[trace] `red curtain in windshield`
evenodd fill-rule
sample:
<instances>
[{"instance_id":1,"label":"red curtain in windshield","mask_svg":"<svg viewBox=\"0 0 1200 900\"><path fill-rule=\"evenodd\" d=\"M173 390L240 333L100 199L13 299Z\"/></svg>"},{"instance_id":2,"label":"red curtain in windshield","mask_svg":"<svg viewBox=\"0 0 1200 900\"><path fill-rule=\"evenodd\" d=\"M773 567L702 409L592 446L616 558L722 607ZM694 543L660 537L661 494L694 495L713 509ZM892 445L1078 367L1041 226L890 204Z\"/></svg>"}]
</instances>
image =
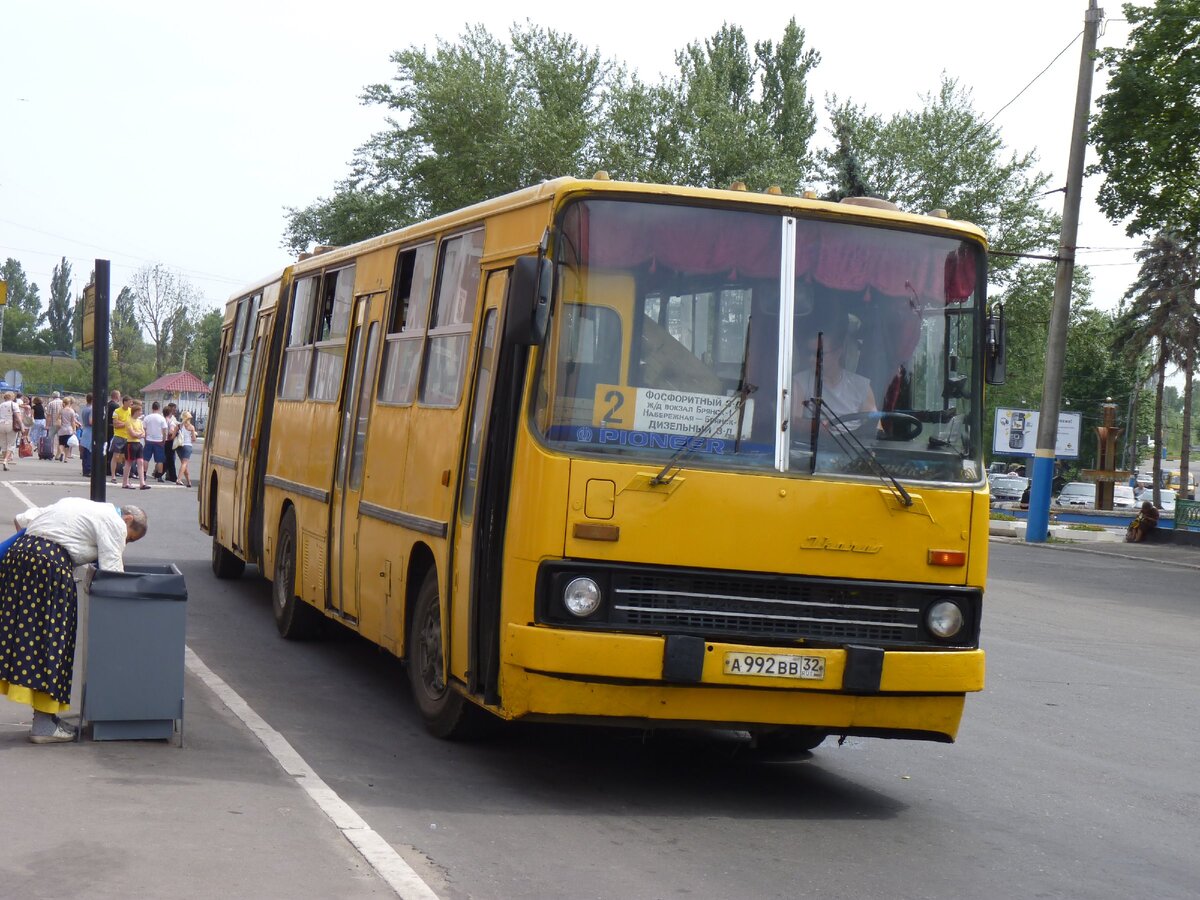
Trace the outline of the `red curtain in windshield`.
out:
<instances>
[{"instance_id":1,"label":"red curtain in windshield","mask_svg":"<svg viewBox=\"0 0 1200 900\"><path fill-rule=\"evenodd\" d=\"M779 215L622 201L587 201L571 206L563 219L565 261L603 268L666 270L699 275L726 273L731 281L741 278L764 279L778 276L780 261L780 220ZM809 220L798 223L796 274L838 291L866 291L927 301L962 302L974 293L976 277L975 254L971 249L950 239L892 230Z\"/></svg>"}]
</instances>

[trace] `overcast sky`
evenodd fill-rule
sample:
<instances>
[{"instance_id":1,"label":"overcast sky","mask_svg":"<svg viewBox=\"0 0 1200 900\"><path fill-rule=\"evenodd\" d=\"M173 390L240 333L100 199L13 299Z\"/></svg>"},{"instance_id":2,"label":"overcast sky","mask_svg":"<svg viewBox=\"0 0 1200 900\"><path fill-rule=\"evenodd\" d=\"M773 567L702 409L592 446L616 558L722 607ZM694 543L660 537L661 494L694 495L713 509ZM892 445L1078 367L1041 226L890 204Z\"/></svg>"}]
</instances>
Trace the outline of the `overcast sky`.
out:
<instances>
[{"instance_id":1,"label":"overcast sky","mask_svg":"<svg viewBox=\"0 0 1200 900\"><path fill-rule=\"evenodd\" d=\"M384 110L357 103L363 86L392 78L391 52L414 45L432 48L438 37L453 41L468 23L481 23L500 36L531 7L473 0L436 4L293 0L285 5L217 0L196 4L69 0L3 0L0 66L0 258L16 257L47 298L52 268L65 255L73 266L73 291L78 294L97 257L112 259L113 296L139 267L157 261L183 274L215 306L243 285L285 266L283 207L306 205L344 176L354 149L384 125ZM672 70L675 50L711 35L726 21L742 26L749 41L779 39L793 14L822 59L808 82L823 120L823 97L832 92L884 115L920 107L945 70L972 91L976 111L991 117L1070 43L1051 69L995 119L1009 149L1036 152L1054 187L1064 184L1080 48L1086 0L1009 0L1001 5L925 0L905 4L868 0L833 3L634 3L612 0L603 4L551 4L537 10L537 24L565 32L652 80ZM1136 273L1130 239L1096 210L1094 182L1086 187L1079 242L1081 261L1094 264L1095 303L1113 308ZM1109 19L1100 46L1122 45L1129 26ZM1062 212L1062 193L1047 198L1048 208ZM1093 93L1104 90L1100 72Z\"/></svg>"}]
</instances>

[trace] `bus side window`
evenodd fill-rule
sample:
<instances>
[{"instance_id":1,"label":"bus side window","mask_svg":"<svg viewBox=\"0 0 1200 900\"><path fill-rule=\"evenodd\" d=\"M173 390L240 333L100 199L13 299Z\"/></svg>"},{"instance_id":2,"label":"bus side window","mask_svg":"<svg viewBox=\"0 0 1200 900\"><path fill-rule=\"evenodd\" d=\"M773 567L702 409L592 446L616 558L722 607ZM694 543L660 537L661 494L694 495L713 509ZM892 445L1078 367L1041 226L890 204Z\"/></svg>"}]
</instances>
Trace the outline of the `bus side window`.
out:
<instances>
[{"instance_id":1,"label":"bus side window","mask_svg":"<svg viewBox=\"0 0 1200 900\"><path fill-rule=\"evenodd\" d=\"M484 234L481 229L445 240L441 249L436 297L429 330L419 393L419 402L425 406L457 407L461 397L471 326L478 299Z\"/></svg>"},{"instance_id":2,"label":"bus side window","mask_svg":"<svg viewBox=\"0 0 1200 900\"><path fill-rule=\"evenodd\" d=\"M323 279L321 298L315 324L315 360L309 394L312 399L322 401L335 401L339 397L345 358L345 348L352 305L355 274L355 267L352 265L339 270L325 272Z\"/></svg>"},{"instance_id":3,"label":"bus side window","mask_svg":"<svg viewBox=\"0 0 1200 900\"><path fill-rule=\"evenodd\" d=\"M419 362L425 338L433 277L434 243L429 243L400 253L386 339L384 362L380 372L378 399L382 403L411 404L415 395Z\"/></svg>"},{"instance_id":4,"label":"bus side window","mask_svg":"<svg viewBox=\"0 0 1200 900\"><path fill-rule=\"evenodd\" d=\"M294 287L285 358L279 392L280 399L304 400L312 353L311 335L319 275L314 275L298 280Z\"/></svg>"}]
</instances>

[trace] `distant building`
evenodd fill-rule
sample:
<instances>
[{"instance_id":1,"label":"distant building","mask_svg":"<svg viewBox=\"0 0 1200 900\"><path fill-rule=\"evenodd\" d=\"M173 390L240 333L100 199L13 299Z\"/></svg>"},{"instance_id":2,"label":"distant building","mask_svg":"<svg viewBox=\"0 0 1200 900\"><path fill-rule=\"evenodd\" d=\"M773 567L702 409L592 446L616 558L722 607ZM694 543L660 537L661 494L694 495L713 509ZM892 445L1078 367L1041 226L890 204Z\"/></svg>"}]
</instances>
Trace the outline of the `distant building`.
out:
<instances>
[{"instance_id":1,"label":"distant building","mask_svg":"<svg viewBox=\"0 0 1200 900\"><path fill-rule=\"evenodd\" d=\"M165 374L144 388L141 393L148 409L150 404L157 401L164 406L169 402L175 402L180 410L191 412L198 428L203 429L208 414L211 389L201 379L189 372L181 372Z\"/></svg>"}]
</instances>

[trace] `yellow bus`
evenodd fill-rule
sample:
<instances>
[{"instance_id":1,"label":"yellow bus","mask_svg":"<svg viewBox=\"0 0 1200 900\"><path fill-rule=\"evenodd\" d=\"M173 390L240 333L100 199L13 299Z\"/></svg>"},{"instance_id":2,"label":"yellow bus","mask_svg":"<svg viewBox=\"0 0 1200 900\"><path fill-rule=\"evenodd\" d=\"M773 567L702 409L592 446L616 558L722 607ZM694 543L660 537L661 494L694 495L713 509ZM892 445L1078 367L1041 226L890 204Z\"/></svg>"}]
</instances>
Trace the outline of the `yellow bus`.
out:
<instances>
[{"instance_id":1,"label":"yellow bus","mask_svg":"<svg viewBox=\"0 0 1200 900\"><path fill-rule=\"evenodd\" d=\"M214 573L236 578L250 562L271 582L276 625L286 638L310 637L326 617L405 659L416 702L430 731L446 738L471 734L487 719L723 727L749 731L763 747L810 748L831 734L953 741L967 695L985 684L980 631L990 515L980 442L983 382L1003 377L1002 320L985 309L986 244L979 228L938 215L914 215L870 198L840 203L782 195L614 182L599 172L594 179L560 178L348 247L318 253L236 294L228 304L201 471L200 525L212 538Z\"/></svg>"}]
</instances>

